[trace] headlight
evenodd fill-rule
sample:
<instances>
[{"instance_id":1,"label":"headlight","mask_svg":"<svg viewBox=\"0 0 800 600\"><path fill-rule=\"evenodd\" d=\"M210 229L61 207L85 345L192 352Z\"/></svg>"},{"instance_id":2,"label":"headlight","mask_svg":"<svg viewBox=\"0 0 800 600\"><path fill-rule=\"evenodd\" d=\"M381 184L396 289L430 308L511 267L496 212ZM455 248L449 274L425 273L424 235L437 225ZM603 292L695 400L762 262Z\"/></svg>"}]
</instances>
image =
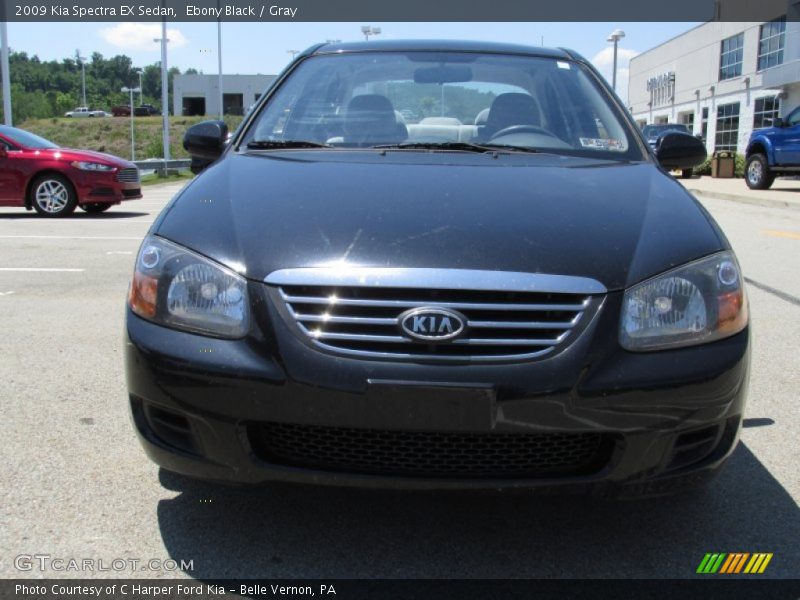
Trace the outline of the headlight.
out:
<instances>
[{"instance_id":1,"label":"headlight","mask_svg":"<svg viewBox=\"0 0 800 600\"><path fill-rule=\"evenodd\" d=\"M163 325L217 337L232 338L243 337L248 329L249 314L245 279L234 272L204 257L158 237L148 236L143 242L138 255L129 294L129 307L140 317Z\"/></svg>"},{"instance_id":2,"label":"headlight","mask_svg":"<svg viewBox=\"0 0 800 600\"><path fill-rule=\"evenodd\" d=\"M115 171L116 167L111 166L98 163L81 161L75 161L70 164L74 167L81 170L90 171L97 171L106 172Z\"/></svg>"},{"instance_id":3,"label":"headlight","mask_svg":"<svg viewBox=\"0 0 800 600\"><path fill-rule=\"evenodd\" d=\"M632 287L624 295L620 328L620 343L626 350L643 351L694 345L715 341L739 333L748 323L747 303L740 269L732 252L723 252L690 263Z\"/></svg>"}]
</instances>

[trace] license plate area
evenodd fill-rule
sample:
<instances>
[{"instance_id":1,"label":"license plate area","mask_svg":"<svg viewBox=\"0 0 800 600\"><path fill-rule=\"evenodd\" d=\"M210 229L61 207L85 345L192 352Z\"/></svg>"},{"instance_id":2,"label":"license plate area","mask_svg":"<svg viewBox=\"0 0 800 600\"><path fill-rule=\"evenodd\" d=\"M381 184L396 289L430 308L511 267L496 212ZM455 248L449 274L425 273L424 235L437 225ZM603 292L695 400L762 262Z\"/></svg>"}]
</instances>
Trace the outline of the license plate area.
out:
<instances>
[{"instance_id":1,"label":"license plate area","mask_svg":"<svg viewBox=\"0 0 800 600\"><path fill-rule=\"evenodd\" d=\"M496 393L492 385L439 383L420 383L379 380L368 380L365 420L376 423L381 422L386 427L394 429L453 431L487 431L492 429L495 421Z\"/></svg>"}]
</instances>

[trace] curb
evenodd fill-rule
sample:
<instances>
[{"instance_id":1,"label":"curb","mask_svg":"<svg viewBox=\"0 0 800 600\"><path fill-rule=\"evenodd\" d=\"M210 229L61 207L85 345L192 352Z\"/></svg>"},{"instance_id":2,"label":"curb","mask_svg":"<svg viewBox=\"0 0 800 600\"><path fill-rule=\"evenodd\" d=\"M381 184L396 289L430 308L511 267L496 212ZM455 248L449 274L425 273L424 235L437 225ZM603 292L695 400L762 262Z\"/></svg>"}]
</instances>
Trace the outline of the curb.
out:
<instances>
[{"instance_id":1,"label":"curb","mask_svg":"<svg viewBox=\"0 0 800 600\"><path fill-rule=\"evenodd\" d=\"M778 208L794 210L800 210L800 201L795 202L776 199L760 198L736 194L704 190L695 188L686 187L687 191L695 195L724 200L751 205L772 208Z\"/></svg>"}]
</instances>

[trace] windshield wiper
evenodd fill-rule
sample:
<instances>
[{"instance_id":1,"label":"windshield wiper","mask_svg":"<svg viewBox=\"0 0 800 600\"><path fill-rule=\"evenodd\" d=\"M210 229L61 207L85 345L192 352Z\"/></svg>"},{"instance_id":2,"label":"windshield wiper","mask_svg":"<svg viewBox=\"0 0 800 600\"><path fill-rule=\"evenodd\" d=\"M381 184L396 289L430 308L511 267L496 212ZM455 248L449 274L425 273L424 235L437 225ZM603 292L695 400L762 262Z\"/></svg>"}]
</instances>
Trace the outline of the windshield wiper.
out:
<instances>
[{"instance_id":1,"label":"windshield wiper","mask_svg":"<svg viewBox=\"0 0 800 600\"><path fill-rule=\"evenodd\" d=\"M502 151L513 151L533 153L539 152L534 148L511 145L485 143L487 144L479 144L468 142L460 142L452 141L450 142L404 142L393 144L376 145L371 147L379 149L418 149L468 151L482 153Z\"/></svg>"},{"instance_id":2,"label":"windshield wiper","mask_svg":"<svg viewBox=\"0 0 800 600\"><path fill-rule=\"evenodd\" d=\"M317 142L301 140L254 140L247 143L247 149L283 149L306 148L333 148L330 144L319 143Z\"/></svg>"}]
</instances>

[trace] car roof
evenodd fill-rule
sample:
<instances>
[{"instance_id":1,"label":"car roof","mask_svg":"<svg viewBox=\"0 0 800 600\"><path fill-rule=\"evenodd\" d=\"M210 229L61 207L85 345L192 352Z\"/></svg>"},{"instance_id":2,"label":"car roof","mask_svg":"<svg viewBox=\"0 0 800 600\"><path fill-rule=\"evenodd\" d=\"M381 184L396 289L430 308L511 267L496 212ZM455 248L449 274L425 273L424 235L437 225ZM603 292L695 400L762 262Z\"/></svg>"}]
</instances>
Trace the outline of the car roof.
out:
<instances>
[{"instance_id":1,"label":"car roof","mask_svg":"<svg viewBox=\"0 0 800 600\"><path fill-rule=\"evenodd\" d=\"M375 51L431 51L474 52L516 54L563 59L567 60L580 58L576 53L560 48L549 48L516 44L479 41L447 40L374 40L369 41L330 43L322 44L308 50L305 54L313 55L335 53L341 53Z\"/></svg>"}]
</instances>

